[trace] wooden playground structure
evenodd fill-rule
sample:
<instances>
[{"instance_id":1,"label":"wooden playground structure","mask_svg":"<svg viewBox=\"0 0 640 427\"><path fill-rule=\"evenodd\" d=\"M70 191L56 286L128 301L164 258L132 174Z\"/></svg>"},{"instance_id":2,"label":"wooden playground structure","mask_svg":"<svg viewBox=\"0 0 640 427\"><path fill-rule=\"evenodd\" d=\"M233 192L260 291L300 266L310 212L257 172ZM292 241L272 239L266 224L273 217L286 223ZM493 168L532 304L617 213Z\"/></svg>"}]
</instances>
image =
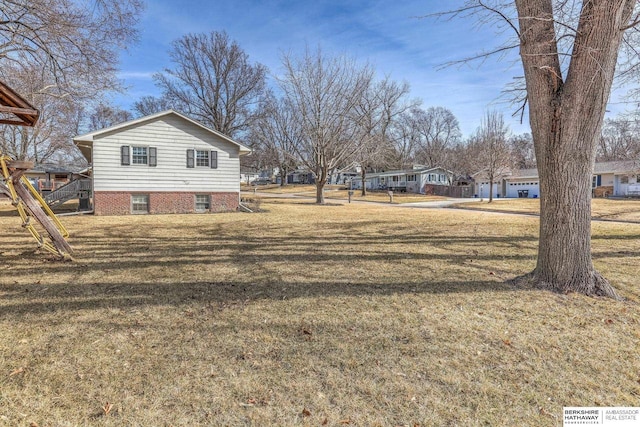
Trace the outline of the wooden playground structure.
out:
<instances>
[{"instance_id":1,"label":"wooden playground structure","mask_svg":"<svg viewBox=\"0 0 640 427\"><path fill-rule=\"evenodd\" d=\"M26 171L34 166L33 162L17 161L0 152L0 192L7 196L17 209L22 221L22 226L28 230L38 243L38 246L52 253L61 259L72 254L73 250L66 240L68 233L62 224L27 178L23 176ZM0 125L34 126L38 119L39 114L37 110L5 84L0 81Z\"/></svg>"}]
</instances>

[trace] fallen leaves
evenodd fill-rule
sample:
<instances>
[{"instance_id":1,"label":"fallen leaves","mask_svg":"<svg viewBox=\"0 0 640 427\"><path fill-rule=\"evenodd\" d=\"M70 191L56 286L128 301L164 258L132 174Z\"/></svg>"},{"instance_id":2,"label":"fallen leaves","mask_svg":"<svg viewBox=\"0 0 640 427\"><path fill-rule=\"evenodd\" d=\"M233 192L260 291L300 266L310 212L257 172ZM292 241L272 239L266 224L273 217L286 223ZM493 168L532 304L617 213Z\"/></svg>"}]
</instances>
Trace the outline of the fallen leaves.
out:
<instances>
[{"instance_id":1,"label":"fallen leaves","mask_svg":"<svg viewBox=\"0 0 640 427\"><path fill-rule=\"evenodd\" d=\"M106 402L104 406L102 408L104 415L107 416L109 415L114 406L112 403Z\"/></svg>"},{"instance_id":2,"label":"fallen leaves","mask_svg":"<svg viewBox=\"0 0 640 427\"><path fill-rule=\"evenodd\" d=\"M25 372L25 368L24 367L20 367L16 369L9 374L9 377L11 377L22 373Z\"/></svg>"}]
</instances>

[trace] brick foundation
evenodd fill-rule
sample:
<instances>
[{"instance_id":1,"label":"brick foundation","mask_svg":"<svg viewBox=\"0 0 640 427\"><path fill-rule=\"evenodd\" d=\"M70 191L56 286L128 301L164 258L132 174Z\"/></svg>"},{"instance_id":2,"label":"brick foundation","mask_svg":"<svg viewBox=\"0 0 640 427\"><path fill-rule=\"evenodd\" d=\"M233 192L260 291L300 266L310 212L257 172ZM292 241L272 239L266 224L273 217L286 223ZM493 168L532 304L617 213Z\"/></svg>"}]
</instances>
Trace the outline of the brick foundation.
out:
<instances>
[{"instance_id":1,"label":"brick foundation","mask_svg":"<svg viewBox=\"0 0 640 427\"><path fill-rule=\"evenodd\" d=\"M195 193L177 192L99 192L94 192L94 209L95 215L127 215L132 213L132 203L131 196L135 194L145 194L149 196L149 214L156 214L185 213L195 213L195 196L206 194L210 195L210 208L208 212L227 212L237 210L239 202L239 193L235 192L225 192L209 193L199 192Z\"/></svg>"}]
</instances>

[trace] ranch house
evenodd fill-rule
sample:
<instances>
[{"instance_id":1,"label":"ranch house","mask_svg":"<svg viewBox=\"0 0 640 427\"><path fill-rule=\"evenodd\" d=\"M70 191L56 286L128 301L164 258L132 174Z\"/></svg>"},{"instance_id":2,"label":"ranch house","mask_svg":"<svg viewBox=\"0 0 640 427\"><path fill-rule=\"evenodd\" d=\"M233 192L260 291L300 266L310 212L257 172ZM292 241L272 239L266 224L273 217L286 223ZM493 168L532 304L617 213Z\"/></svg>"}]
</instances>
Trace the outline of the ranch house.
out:
<instances>
[{"instance_id":1,"label":"ranch house","mask_svg":"<svg viewBox=\"0 0 640 427\"><path fill-rule=\"evenodd\" d=\"M92 190L94 213L98 215L181 213L234 211L239 207L240 187L240 156L249 153L250 149L215 131L173 110L169 110L75 137L74 142L91 165Z\"/></svg>"},{"instance_id":2,"label":"ranch house","mask_svg":"<svg viewBox=\"0 0 640 427\"><path fill-rule=\"evenodd\" d=\"M591 185L593 197L625 197L640 196L640 162L631 160L627 161L595 162ZM492 190L494 197L523 198L536 198L540 196L539 178L537 169L515 170L505 174L494 183ZM487 198L489 194L489 183L484 179L476 177L475 194L479 197Z\"/></svg>"},{"instance_id":3,"label":"ranch house","mask_svg":"<svg viewBox=\"0 0 640 427\"><path fill-rule=\"evenodd\" d=\"M429 192L429 189L433 186L451 186L453 177L453 173L440 167L430 168L418 165L415 165L412 169L385 171L386 172L368 173L365 178L365 184L367 189L372 190L389 190L402 192L421 193ZM351 181L353 189L362 189L362 177L354 177Z\"/></svg>"}]
</instances>

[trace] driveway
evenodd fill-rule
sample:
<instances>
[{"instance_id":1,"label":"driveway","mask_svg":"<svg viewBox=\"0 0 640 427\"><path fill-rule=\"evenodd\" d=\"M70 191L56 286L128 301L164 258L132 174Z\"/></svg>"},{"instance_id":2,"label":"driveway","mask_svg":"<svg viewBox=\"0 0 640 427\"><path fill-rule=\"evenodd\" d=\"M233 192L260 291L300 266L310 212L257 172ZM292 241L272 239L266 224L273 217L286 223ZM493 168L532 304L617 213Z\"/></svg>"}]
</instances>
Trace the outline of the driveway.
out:
<instances>
[{"instance_id":1,"label":"driveway","mask_svg":"<svg viewBox=\"0 0 640 427\"><path fill-rule=\"evenodd\" d=\"M393 204L382 202L358 200L353 200L352 203L374 204L391 207L424 208L446 208L456 204L479 202L483 199L477 198L449 198L451 199L422 202ZM244 196L249 196L253 195L268 198L282 198L289 199L300 198L313 199L316 197L311 195L292 193L274 193L255 191L243 191L240 193ZM341 203L345 204L349 201L342 199L332 199L327 196L326 201L333 203Z\"/></svg>"}]
</instances>

